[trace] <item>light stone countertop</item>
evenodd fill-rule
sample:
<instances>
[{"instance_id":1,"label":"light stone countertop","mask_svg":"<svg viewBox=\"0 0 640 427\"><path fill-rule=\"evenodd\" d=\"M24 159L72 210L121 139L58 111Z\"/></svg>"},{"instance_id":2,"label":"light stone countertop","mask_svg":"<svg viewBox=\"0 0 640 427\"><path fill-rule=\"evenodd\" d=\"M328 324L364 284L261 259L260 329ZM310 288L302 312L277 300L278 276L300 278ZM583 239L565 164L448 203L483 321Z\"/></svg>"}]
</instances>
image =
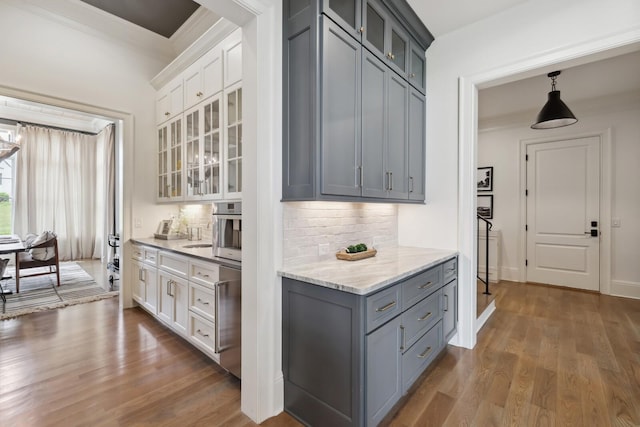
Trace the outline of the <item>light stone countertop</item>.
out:
<instances>
[{"instance_id":1,"label":"light stone countertop","mask_svg":"<svg viewBox=\"0 0 640 427\"><path fill-rule=\"evenodd\" d=\"M458 255L458 251L436 249L407 247L380 248L374 257L356 261L346 261L335 259L331 259L308 264L284 267L278 272L280 276L360 295L368 295L400 280L411 276L454 257Z\"/></svg>"},{"instance_id":2,"label":"light stone countertop","mask_svg":"<svg viewBox=\"0 0 640 427\"><path fill-rule=\"evenodd\" d=\"M130 238L131 242L143 245L151 246L159 249L166 250L182 255L193 257L231 267L237 268L241 268L241 263L234 260L225 259L214 256L212 247L200 248L185 248L184 245L201 244L209 244L212 242L206 240L192 241L185 239L167 240L151 238Z\"/></svg>"}]
</instances>

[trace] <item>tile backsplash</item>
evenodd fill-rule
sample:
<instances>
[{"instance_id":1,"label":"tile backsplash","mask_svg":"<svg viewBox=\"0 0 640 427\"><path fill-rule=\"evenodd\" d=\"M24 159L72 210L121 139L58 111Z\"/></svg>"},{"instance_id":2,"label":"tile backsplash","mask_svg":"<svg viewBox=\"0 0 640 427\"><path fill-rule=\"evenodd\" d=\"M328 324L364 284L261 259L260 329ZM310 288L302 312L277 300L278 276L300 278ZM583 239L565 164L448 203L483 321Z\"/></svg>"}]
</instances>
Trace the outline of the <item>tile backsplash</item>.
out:
<instances>
[{"instance_id":1,"label":"tile backsplash","mask_svg":"<svg viewBox=\"0 0 640 427\"><path fill-rule=\"evenodd\" d=\"M397 206L390 204L376 204L333 202L291 202L284 203L283 210L284 229L283 244L283 264L287 266L318 261L335 257L336 252L354 243L362 243L378 248L383 247L396 246L398 238L398 221ZM320 244L327 250L326 254L320 255Z\"/></svg>"},{"instance_id":2,"label":"tile backsplash","mask_svg":"<svg viewBox=\"0 0 640 427\"><path fill-rule=\"evenodd\" d=\"M200 227L202 234L202 240L211 243L212 239L212 204L197 204L192 205L180 205L179 209L182 216L186 221L187 227Z\"/></svg>"}]
</instances>

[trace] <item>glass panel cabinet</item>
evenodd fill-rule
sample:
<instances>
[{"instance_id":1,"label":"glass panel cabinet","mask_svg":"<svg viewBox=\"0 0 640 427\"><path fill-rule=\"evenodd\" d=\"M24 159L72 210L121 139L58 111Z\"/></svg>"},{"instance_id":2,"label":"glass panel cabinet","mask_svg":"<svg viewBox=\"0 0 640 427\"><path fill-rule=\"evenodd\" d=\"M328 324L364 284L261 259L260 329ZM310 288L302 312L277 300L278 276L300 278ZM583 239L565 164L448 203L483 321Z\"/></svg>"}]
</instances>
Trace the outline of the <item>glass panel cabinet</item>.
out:
<instances>
[{"instance_id":1,"label":"glass panel cabinet","mask_svg":"<svg viewBox=\"0 0 640 427\"><path fill-rule=\"evenodd\" d=\"M221 131L220 108L221 94L212 97L185 113L186 130L185 135L185 153L186 190L185 199L190 200L215 199L221 197L220 172L221 151L220 138Z\"/></svg>"},{"instance_id":2,"label":"glass panel cabinet","mask_svg":"<svg viewBox=\"0 0 640 427\"><path fill-rule=\"evenodd\" d=\"M159 127L157 136L158 138L158 191L157 195L159 201L167 201L179 198L183 196L182 179L182 130L183 117L179 116Z\"/></svg>"},{"instance_id":3,"label":"glass panel cabinet","mask_svg":"<svg viewBox=\"0 0 640 427\"><path fill-rule=\"evenodd\" d=\"M234 198L239 197L242 190L242 88L239 83L228 88L225 92L226 117L225 124L226 129L225 136L225 198Z\"/></svg>"},{"instance_id":4,"label":"glass panel cabinet","mask_svg":"<svg viewBox=\"0 0 640 427\"><path fill-rule=\"evenodd\" d=\"M348 33L359 41L362 33L361 10L361 0L326 0L322 2L323 13L328 16ZM292 3L305 3L303 0Z\"/></svg>"}]
</instances>

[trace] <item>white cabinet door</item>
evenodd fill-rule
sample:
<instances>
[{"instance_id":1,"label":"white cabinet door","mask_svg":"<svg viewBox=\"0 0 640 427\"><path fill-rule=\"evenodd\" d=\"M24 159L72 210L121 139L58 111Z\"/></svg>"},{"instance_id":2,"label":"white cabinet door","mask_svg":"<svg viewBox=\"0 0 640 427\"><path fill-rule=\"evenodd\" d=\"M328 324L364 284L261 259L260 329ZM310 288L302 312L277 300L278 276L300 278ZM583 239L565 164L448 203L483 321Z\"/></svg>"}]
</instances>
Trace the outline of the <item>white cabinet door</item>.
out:
<instances>
[{"instance_id":1,"label":"white cabinet door","mask_svg":"<svg viewBox=\"0 0 640 427\"><path fill-rule=\"evenodd\" d=\"M187 109L194 106L210 96L215 94L221 91L223 86L222 73L222 53L220 47L215 47L208 52L183 72L184 96L184 108Z\"/></svg>"},{"instance_id":2,"label":"white cabinet door","mask_svg":"<svg viewBox=\"0 0 640 427\"><path fill-rule=\"evenodd\" d=\"M183 93L183 76L180 75L158 91L158 94L156 98L156 121L158 125L172 118L182 114L184 106Z\"/></svg>"},{"instance_id":3,"label":"white cabinet door","mask_svg":"<svg viewBox=\"0 0 640 427\"><path fill-rule=\"evenodd\" d=\"M242 36L241 29L238 29L231 34L223 43L224 61L224 87L226 88L242 79Z\"/></svg>"},{"instance_id":4,"label":"white cabinet door","mask_svg":"<svg viewBox=\"0 0 640 427\"><path fill-rule=\"evenodd\" d=\"M132 291L132 299L140 304L144 304L145 294L145 288L144 283L142 279L142 264L133 258L131 261L131 267L130 271L131 277L130 282L132 285L131 291Z\"/></svg>"},{"instance_id":5,"label":"white cabinet door","mask_svg":"<svg viewBox=\"0 0 640 427\"><path fill-rule=\"evenodd\" d=\"M160 293L159 297L158 318L168 325L175 331L181 335L186 336L188 323L188 283L186 280L159 270L159 289Z\"/></svg>"},{"instance_id":6,"label":"white cabinet door","mask_svg":"<svg viewBox=\"0 0 640 427\"><path fill-rule=\"evenodd\" d=\"M163 201L182 200L184 192L183 183L183 172L182 168L183 162L183 119L181 115L159 127L157 133L157 165L158 169L157 174L158 179L157 188L157 201Z\"/></svg>"},{"instance_id":7,"label":"white cabinet door","mask_svg":"<svg viewBox=\"0 0 640 427\"><path fill-rule=\"evenodd\" d=\"M240 199L242 195L242 153L243 149L242 102L242 85L240 81L225 90L224 101L225 112L224 117L224 164L223 168L224 172L224 199Z\"/></svg>"}]
</instances>

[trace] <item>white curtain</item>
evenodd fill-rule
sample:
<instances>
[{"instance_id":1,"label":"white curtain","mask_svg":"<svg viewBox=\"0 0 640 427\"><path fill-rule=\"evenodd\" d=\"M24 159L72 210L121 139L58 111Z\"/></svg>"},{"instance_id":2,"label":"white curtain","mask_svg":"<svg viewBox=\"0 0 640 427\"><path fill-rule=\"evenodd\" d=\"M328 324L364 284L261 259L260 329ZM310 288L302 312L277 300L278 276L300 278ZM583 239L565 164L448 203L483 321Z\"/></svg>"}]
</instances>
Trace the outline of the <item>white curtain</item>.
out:
<instances>
[{"instance_id":1,"label":"white curtain","mask_svg":"<svg viewBox=\"0 0 640 427\"><path fill-rule=\"evenodd\" d=\"M58 235L60 258L66 260L100 258L104 255L104 241L107 210L112 208L107 199L108 188L106 171L114 163L110 160L113 149L113 131L111 126L97 136L26 125L19 130L22 140L16 163L16 183L14 233L23 237L28 233L40 233L46 230L54 231Z\"/></svg>"}]
</instances>

